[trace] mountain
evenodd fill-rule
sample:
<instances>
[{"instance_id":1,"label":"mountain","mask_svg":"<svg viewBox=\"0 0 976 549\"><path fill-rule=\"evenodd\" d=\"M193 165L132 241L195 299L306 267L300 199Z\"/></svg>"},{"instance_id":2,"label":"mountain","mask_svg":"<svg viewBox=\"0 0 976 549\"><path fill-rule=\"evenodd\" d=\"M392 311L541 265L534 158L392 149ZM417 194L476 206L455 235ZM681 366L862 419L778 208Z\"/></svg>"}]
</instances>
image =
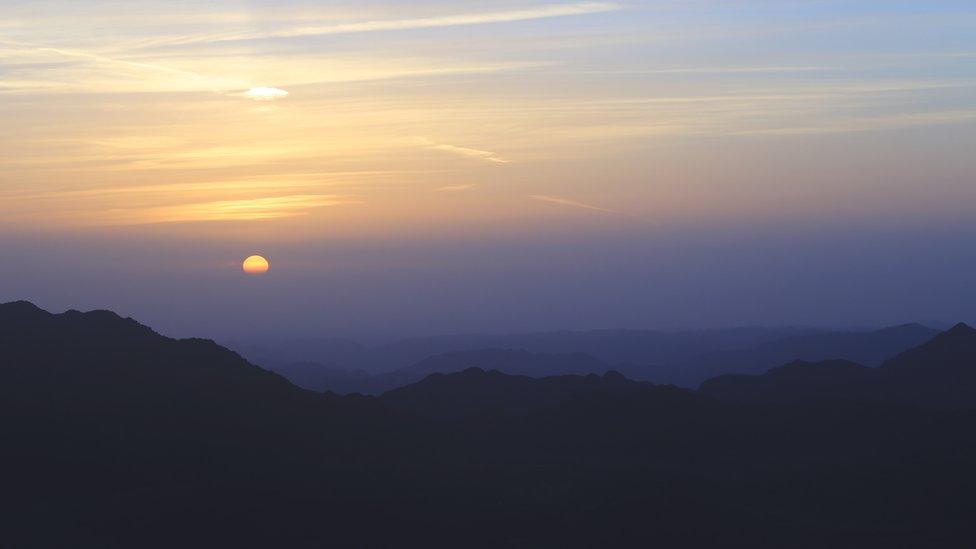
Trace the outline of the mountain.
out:
<instances>
[{"instance_id":1,"label":"mountain","mask_svg":"<svg viewBox=\"0 0 976 549\"><path fill-rule=\"evenodd\" d=\"M26 302L0 305L0 347L3 363L0 393L8 405L35 405L36 392L44 393L50 406L68 406L105 410L112 406L131 406L143 410L168 406L178 399L181 408L201 406L211 410L239 405L251 408L255 402L325 402L327 398L300 390L281 376L249 364L238 355L210 341L197 339L175 340L163 337L135 321L107 311L48 313Z\"/></svg>"},{"instance_id":2,"label":"mountain","mask_svg":"<svg viewBox=\"0 0 976 549\"><path fill-rule=\"evenodd\" d=\"M294 341L272 349L242 345L238 347L249 359L284 375L300 386L318 391L331 390L341 393L358 392L374 394L421 379L426 373L459 371L470 365L530 376L601 373L613 367L631 378L695 388L704 380L726 373L759 374L772 367L795 360L817 361L831 359L844 359L874 366L904 350L920 345L940 332L918 324L908 324L872 331L832 331L792 328L743 328L716 330L661 331L641 330L600 330L576 332L546 332L504 335L475 334L408 339L381 346L365 346L344 340L327 339ZM535 359L518 353L536 355ZM423 374L412 374L425 368Z\"/></svg>"},{"instance_id":3,"label":"mountain","mask_svg":"<svg viewBox=\"0 0 976 549\"><path fill-rule=\"evenodd\" d=\"M603 373L609 369L604 363L584 353L560 354L551 354L533 353L523 350L497 349L486 349L475 351L463 351L447 353L427 358L398 372L404 374L417 375L422 377L434 373L450 373L466 369L473 366L485 369L496 369L505 373L535 377L542 377L567 374L585 375L595 373Z\"/></svg>"},{"instance_id":4,"label":"mountain","mask_svg":"<svg viewBox=\"0 0 976 549\"><path fill-rule=\"evenodd\" d=\"M939 331L917 324L907 324L871 331L837 331L790 336L762 343L754 348L722 351L705 355L661 370L656 376L658 381L691 387L696 387L706 380L724 374L760 374L773 367L797 360L809 362L816 362L841 359L870 366L876 366L903 351L920 345L937 335Z\"/></svg>"},{"instance_id":5,"label":"mountain","mask_svg":"<svg viewBox=\"0 0 976 549\"><path fill-rule=\"evenodd\" d=\"M358 371L380 374L406 368L429 357L456 352L490 349L521 350L537 354L587 354L607 364L629 363L636 364L669 364L699 356L704 353L736 349L748 349L765 342L794 335L815 333L819 330L795 328L732 328L728 329L671 331L639 330L607 330L540 332L517 334L466 334L410 338L382 345L363 345L346 340L331 338L293 340L265 343L235 342L230 345L253 362L277 370L284 365L304 362L321 364L333 370Z\"/></svg>"},{"instance_id":6,"label":"mountain","mask_svg":"<svg viewBox=\"0 0 976 549\"><path fill-rule=\"evenodd\" d=\"M371 375L362 370L352 371L333 368L317 363L300 363L277 366L275 370L304 388L321 391L331 391L343 394L355 393L378 394L419 381L431 374L457 372L473 367L503 372L509 374L539 377L567 374L584 375L594 373L602 374L610 369L607 365L584 353L562 354L531 353L523 350L495 349L460 351L431 356L404 368L381 374Z\"/></svg>"},{"instance_id":7,"label":"mountain","mask_svg":"<svg viewBox=\"0 0 976 549\"><path fill-rule=\"evenodd\" d=\"M792 403L813 399L852 399L869 392L869 386L880 377L877 370L847 360L828 360L820 362L796 361L771 369L762 375L730 374L707 380L700 387L700 393L732 402Z\"/></svg>"},{"instance_id":8,"label":"mountain","mask_svg":"<svg viewBox=\"0 0 976 549\"><path fill-rule=\"evenodd\" d=\"M431 376L376 398L316 393L299 388L210 341L169 339L134 321L106 311L49 313L20 301L0 306L0 469L3 473L3 544L15 547L497 547L965 547L970 540L976 449L974 412L849 400L814 401L801 407L769 403L741 405L679 389L626 379L619 374L531 378L478 369ZM961 327L871 373L912 378L933 363L939 379L958 379L972 346L970 332ZM858 370L842 363L836 370Z\"/></svg>"},{"instance_id":9,"label":"mountain","mask_svg":"<svg viewBox=\"0 0 976 549\"><path fill-rule=\"evenodd\" d=\"M976 408L976 330L964 324L960 324L917 347L903 352L876 368L870 368L846 361L833 360L814 363L800 361L775 368L759 376L737 375L720 376L702 383L700 391L704 394L736 402L791 402L825 398L887 402L939 408Z\"/></svg>"},{"instance_id":10,"label":"mountain","mask_svg":"<svg viewBox=\"0 0 976 549\"><path fill-rule=\"evenodd\" d=\"M332 392L340 394L360 393L365 394L378 394L398 385L384 382L384 375L373 375L363 370L349 370L342 368L314 362L283 363L269 368L283 376L296 385L306 389L321 392Z\"/></svg>"},{"instance_id":11,"label":"mountain","mask_svg":"<svg viewBox=\"0 0 976 549\"><path fill-rule=\"evenodd\" d=\"M976 408L976 329L961 323L921 346L904 352L883 364L880 369L884 375L883 389L886 399L925 406Z\"/></svg>"},{"instance_id":12,"label":"mountain","mask_svg":"<svg viewBox=\"0 0 976 549\"><path fill-rule=\"evenodd\" d=\"M497 370L486 371L480 368L468 368L462 372L448 374L434 373L419 382L386 392L380 398L380 402L394 409L442 419L477 414L519 414L550 408L577 398L628 398L637 397L671 401L678 398L691 400L695 398L690 391L629 380L617 372L608 372L601 376L590 374L585 376L565 375L537 378L515 375L508 375Z\"/></svg>"},{"instance_id":13,"label":"mountain","mask_svg":"<svg viewBox=\"0 0 976 549\"><path fill-rule=\"evenodd\" d=\"M404 339L384 346L386 352L403 358L409 363L414 363L429 356L451 352L484 349L510 349L545 354L565 354L584 353L609 364L630 363L646 365L675 363L708 352L751 348L762 343L790 336L817 332L817 330L798 328L741 327L737 328L700 330L603 330L540 332L501 335L483 334L454 335Z\"/></svg>"},{"instance_id":14,"label":"mountain","mask_svg":"<svg viewBox=\"0 0 976 549\"><path fill-rule=\"evenodd\" d=\"M378 346L366 345L349 339L324 337L320 338L288 339L279 341L261 343L253 341L226 341L226 346L237 351L249 361L275 370L297 364L319 364L330 370L355 372L362 371L372 374L387 371L392 368L391 363L395 359Z\"/></svg>"},{"instance_id":15,"label":"mountain","mask_svg":"<svg viewBox=\"0 0 976 549\"><path fill-rule=\"evenodd\" d=\"M938 330L915 323L895 326L873 331L832 332L789 337L759 345L760 352L772 355L789 356L810 361L818 361L841 358L869 366L876 366L900 352L920 345L939 334Z\"/></svg>"}]
</instances>

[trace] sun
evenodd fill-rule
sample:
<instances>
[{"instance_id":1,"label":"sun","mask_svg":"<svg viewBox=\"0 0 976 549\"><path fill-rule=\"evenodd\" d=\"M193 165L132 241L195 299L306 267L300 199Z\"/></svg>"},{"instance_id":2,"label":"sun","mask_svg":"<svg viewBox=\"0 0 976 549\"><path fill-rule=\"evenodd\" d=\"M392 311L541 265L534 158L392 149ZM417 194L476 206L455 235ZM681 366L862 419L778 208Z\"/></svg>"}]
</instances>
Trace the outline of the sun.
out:
<instances>
[{"instance_id":1,"label":"sun","mask_svg":"<svg viewBox=\"0 0 976 549\"><path fill-rule=\"evenodd\" d=\"M269 261L265 258L259 255L252 255L243 260L242 267L244 272L250 275L259 275L267 273L270 267Z\"/></svg>"}]
</instances>

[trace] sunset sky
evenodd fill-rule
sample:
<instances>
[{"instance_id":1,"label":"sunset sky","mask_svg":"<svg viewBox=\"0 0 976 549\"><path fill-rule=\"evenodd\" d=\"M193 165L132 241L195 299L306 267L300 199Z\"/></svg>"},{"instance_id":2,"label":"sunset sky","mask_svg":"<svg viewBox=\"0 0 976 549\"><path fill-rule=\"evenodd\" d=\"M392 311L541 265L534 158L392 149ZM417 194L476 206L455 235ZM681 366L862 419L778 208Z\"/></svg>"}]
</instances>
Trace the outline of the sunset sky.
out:
<instances>
[{"instance_id":1,"label":"sunset sky","mask_svg":"<svg viewBox=\"0 0 976 549\"><path fill-rule=\"evenodd\" d=\"M376 337L461 331L770 324L872 325L920 320L973 321L976 311L976 6L965 0L652 0L621 2L443 1L6 1L0 7L0 300L29 299L51 308L113 308L175 335L230 337L289 334ZM239 262L254 252L270 258L272 270L260 279L243 276Z\"/></svg>"}]
</instances>

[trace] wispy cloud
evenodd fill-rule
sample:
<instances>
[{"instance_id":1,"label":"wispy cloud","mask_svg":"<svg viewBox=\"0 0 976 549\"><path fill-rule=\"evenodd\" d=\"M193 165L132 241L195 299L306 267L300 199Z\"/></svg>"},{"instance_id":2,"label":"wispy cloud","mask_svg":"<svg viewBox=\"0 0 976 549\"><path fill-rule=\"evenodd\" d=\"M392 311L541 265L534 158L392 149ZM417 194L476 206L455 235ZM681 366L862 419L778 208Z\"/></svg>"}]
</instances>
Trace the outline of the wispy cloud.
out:
<instances>
[{"instance_id":1,"label":"wispy cloud","mask_svg":"<svg viewBox=\"0 0 976 549\"><path fill-rule=\"evenodd\" d=\"M417 18L372 20L355 22L296 26L257 32L233 32L217 34L188 36L166 39L143 43L144 46L177 45L280 38L287 38L342 34L476 25L541 19L601 13L621 9L618 4L610 2L577 2L565 4L555 4L523 9L445 15Z\"/></svg>"},{"instance_id":2,"label":"wispy cloud","mask_svg":"<svg viewBox=\"0 0 976 549\"><path fill-rule=\"evenodd\" d=\"M739 67L732 66L728 67L690 67L646 69L602 70L584 71L590 74L628 75L679 74L700 75L719 74L739 74L750 75L755 74L808 73L826 72L848 70L842 67L830 66L743 66Z\"/></svg>"},{"instance_id":3,"label":"wispy cloud","mask_svg":"<svg viewBox=\"0 0 976 549\"><path fill-rule=\"evenodd\" d=\"M435 190L439 192L457 192L469 190L474 188L476 186L473 184L460 184L456 185L451 185L440 187Z\"/></svg>"},{"instance_id":4,"label":"wispy cloud","mask_svg":"<svg viewBox=\"0 0 976 549\"><path fill-rule=\"evenodd\" d=\"M127 225L141 224L222 221L248 221L269 220L300 216L309 214L313 209L350 203L351 198L338 195L292 195L241 200L228 200L160 207L109 210L100 215L100 219L108 224Z\"/></svg>"},{"instance_id":5,"label":"wispy cloud","mask_svg":"<svg viewBox=\"0 0 976 549\"><path fill-rule=\"evenodd\" d=\"M567 207L582 209L623 216L638 221L655 225L659 224L654 220L650 219L643 216L581 202L566 198L547 195L529 195L530 199L549 203Z\"/></svg>"},{"instance_id":6,"label":"wispy cloud","mask_svg":"<svg viewBox=\"0 0 976 549\"><path fill-rule=\"evenodd\" d=\"M318 52L284 56L235 54L212 57L205 54L182 56L134 56L124 49L111 54L31 43L0 41L0 93L34 93L38 91L67 93L206 92L261 101L272 101L288 98L289 87L409 78L440 77L533 69L553 64L545 61L486 61L474 62L452 61L426 57L359 59ZM267 81L274 83L275 87L266 86Z\"/></svg>"},{"instance_id":7,"label":"wispy cloud","mask_svg":"<svg viewBox=\"0 0 976 549\"><path fill-rule=\"evenodd\" d=\"M904 113L886 116L870 117L851 117L847 119L833 120L827 120L812 125L746 130L731 133L738 135L807 135L895 130L925 126L968 123L976 119L976 111L943 111L920 113Z\"/></svg>"},{"instance_id":8,"label":"wispy cloud","mask_svg":"<svg viewBox=\"0 0 976 549\"><path fill-rule=\"evenodd\" d=\"M510 163L510 160L501 157L495 152L446 144L437 143L424 137L415 138L419 144L429 149L442 151L461 156L497 163Z\"/></svg>"},{"instance_id":9,"label":"wispy cloud","mask_svg":"<svg viewBox=\"0 0 976 549\"><path fill-rule=\"evenodd\" d=\"M580 202L565 198L545 195L530 195L529 198L536 200L560 205L608 213L621 214L622 212L612 209L601 207Z\"/></svg>"},{"instance_id":10,"label":"wispy cloud","mask_svg":"<svg viewBox=\"0 0 976 549\"><path fill-rule=\"evenodd\" d=\"M49 54L63 57L83 59L100 64L138 70L157 72L179 77L204 80L204 76L194 72L171 67L162 64L132 61L76 49L57 48L44 45L6 41L0 41L0 45L4 45L22 53Z\"/></svg>"}]
</instances>

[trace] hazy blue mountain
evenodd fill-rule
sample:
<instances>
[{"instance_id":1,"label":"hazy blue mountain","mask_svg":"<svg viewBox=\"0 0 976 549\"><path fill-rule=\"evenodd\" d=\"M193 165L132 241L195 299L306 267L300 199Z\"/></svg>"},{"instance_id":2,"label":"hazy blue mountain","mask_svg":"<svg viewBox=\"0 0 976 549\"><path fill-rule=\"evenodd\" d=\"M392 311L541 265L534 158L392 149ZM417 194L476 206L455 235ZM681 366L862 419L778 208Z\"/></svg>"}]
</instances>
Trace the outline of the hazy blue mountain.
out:
<instances>
[{"instance_id":1,"label":"hazy blue mountain","mask_svg":"<svg viewBox=\"0 0 976 549\"><path fill-rule=\"evenodd\" d=\"M923 343L940 332L918 324L909 324L872 331L819 331L789 328L779 329L753 328L668 332L629 330L608 330L585 332L560 332L497 336L491 335L467 335L409 339L386 346L372 348L341 340L325 340L318 346L307 342L273 359L264 359L255 351L248 358L285 376L302 387L321 391L378 393L419 380L425 373L458 371L470 366L529 376L599 373L615 368L631 378L695 388L704 380L726 373L757 374L775 366L795 360L813 361L843 359L874 366L902 351ZM281 356L324 355L336 353L319 361L280 362Z\"/></svg>"},{"instance_id":2,"label":"hazy blue mountain","mask_svg":"<svg viewBox=\"0 0 976 549\"><path fill-rule=\"evenodd\" d=\"M763 343L751 349L737 349L710 353L672 366L659 368L656 372L647 374L654 381L695 388L704 380L724 374L760 374L773 367L797 360L811 362L831 360L846 360L870 366L875 366L905 350L921 344L937 335L940 331L918 324L909 324L870 331L836 331L790 336Z\"/></svg>"},{"instance_id":3,"label":"hazy blue mountain","mask_svg":"<svg viewBox=\"0 0 976 549\"><path fill-rule=\"evenodd\" d=\"M321 392L331 391L340 394L360 393L365 394L376 394L390 388L382 381L385 376L381 375L373 375L363 370L349 370L314 362L296 362L271 366L270 369L289 379L293 384L306 389Z\"/></svg>"},{"instance_id":4,"label":"hazy blue mountain","mask_svg":"<svg viewBox=\"0 0 976 549\"><path fill-rule=\"evenodd\" d=\"M499 335L489 334L468 334L410 338L383 345L363 345L343 339L309 339L268 343L234 342L231 346L256 363L274 368L287 363L314 362L332 368L352 371L363 370L374 374L388 372L408 367L428 357L454 352L488 349L522 350L540 354L568 354L583 353L609 364L630 363L646 365L677 362L710 352L731 349L750 349L762 343L794 335L818 333L820 329L788 328L742 328L676 331L626 330L565 331Z\"/></svg>"},{"instance_id":5,"label":"hazy blue mountain","mask_svg":"<svg viewBox=\"0 0 976 549\"><path fill-rule=\"evenodd\" d=\"M960 324L919 346L901 353L876 368L871 368L847 361L835 360L813 363L800 361L772 369L761 375L724 375L705 381L701 387L701 393L736 402L798 402L813 399L839 399L886 402L917 405L936 408L976 408L976 330L964 324Z\"/></svg>"},{"instance_id":6,"label":"hazy blue mountain","mask_svg":"<svg viewBox=\"0 0 976 549\"><path fill-rule=\"evenodd\" d=\"M496 349L451 352L429 357L407 367L386 373L371 375L363 371L347 371L315 363L296 363L273 368L300 386L317 391L331 391L343 394L353 393L378 394L419 381L430 374L458 372L472 367L503 372L509 374L539 377L567 374L601 374L610 369L607 365L587 355L580 353L562 355L533 353L522 350Z\"/></svg>"},{"instance_id":7,"label":"hazy blue mountain","mask_svg":"<svg viewBox=\"0 0 976 549\"><path fill-rule=\"evenodd\" d=\"M511 414L524 413L554 407L575 399L599 396L614 397L639 397L670 401L676 399L695 400L695 395L690 391L629 380L617 372L608 372L602 375L561 375L538 378L506 374L496 370L487 371L473 367L460 372L446 374L434 373L418 382L386 392L380 398L381 402L397 410L408 411L435 418L448 418L476 414L506 413Z\"/></svg>"}]
</instances>

